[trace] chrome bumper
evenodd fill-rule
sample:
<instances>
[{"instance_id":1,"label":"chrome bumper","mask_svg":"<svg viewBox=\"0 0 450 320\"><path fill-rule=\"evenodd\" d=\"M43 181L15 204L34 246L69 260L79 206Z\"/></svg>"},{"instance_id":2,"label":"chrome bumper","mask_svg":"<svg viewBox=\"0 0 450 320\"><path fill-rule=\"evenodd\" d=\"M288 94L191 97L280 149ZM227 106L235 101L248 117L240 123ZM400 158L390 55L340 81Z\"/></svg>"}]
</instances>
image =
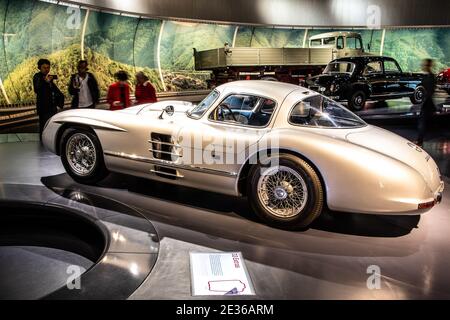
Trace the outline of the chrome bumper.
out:
<instances>
[{"instance_id":1,"label":"chrome bumper","mask_svg":"<svg viewBox=\"0 0 450 320\"><path fill-rule=\"evenodd\" d=\"M443 84L438 84L437 87L442 90L446 90L450 89L450 83L445 83Z\"/></svg>"}]
</instances>

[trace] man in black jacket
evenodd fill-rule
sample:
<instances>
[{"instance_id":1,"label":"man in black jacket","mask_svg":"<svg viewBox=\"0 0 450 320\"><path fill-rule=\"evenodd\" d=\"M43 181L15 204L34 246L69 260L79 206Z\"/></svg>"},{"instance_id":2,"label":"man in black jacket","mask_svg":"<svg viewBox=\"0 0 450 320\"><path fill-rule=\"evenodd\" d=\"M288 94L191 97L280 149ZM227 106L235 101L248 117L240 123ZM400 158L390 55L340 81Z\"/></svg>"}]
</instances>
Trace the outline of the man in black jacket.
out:
<instances>
[{"instance_id":1,"label":"man in black jacket","mask_svg":"<svg viewBox=\"0 0 450 320\"><path fill-rule=\"evenodd\" d=\"M33 76L33 85L36 96L36 101L37 113L39 117L39 135L42 140L42 132L46 123L53 115L57 113L57 107L62 108L64 105L64 96L53 81L57 78L55 75L50 75L50 61L46 59L40 59L38 62L38 68L40 71Z\"/></svg>"},{"instance_id":2,"label":"man in black jacket","mask_svg":"<svg viewBox=\"0 0 450 320\"><path fill-rule=\"evenodd\" d=\"M425 99L422 106L420 115L418 121L418 134L417 145L422 146L424 138L425 137L427 128L436 109L433 100L433 95L435 91L436 85L436 78L432 71L433 63L433 59L424 59L422 63L422 69L425 75L422 81L422 84L425 90Z\"/></svg>"},{"instance_id":3,"label":"man in black jacket","mask_svg":"<svg viewBox=\"0 0 450 320\"><path fill-rule=\"evenodd\" d=\"M88 72L88 63L85 59L78 62L77 69L78 73L71 76L69 85L68 86L69 90L69 94L73 96L71 108L95 108L95 106L99 101L99 95L100 97L99 89L97 81L95 77L92 73Z\"/></svg>"}]
</instances>

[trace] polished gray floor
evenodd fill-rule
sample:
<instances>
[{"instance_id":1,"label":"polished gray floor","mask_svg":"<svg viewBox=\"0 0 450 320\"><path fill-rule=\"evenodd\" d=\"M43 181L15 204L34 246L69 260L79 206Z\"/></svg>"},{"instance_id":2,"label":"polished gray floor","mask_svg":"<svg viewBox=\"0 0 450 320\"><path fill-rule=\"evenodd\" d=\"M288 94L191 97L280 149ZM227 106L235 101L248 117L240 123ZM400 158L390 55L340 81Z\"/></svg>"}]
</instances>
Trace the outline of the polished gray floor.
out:
<instances>
[{"instance_id":1,"label":"polished gray floor","mask_svg":"<svg viewBox=\"0 0 450 320\"><path fill-rule=\"evenodd\" d=\"M93 265L93 262L77 254L66 251L53 248L30 246L0 246L0 299L13 300L20 299L25 300L40 299L57 290L66 285L69 277L68 270L71 271L70 266L77 266L77 271L84 273L88 269Z\"/></svg>"},{"instance_id":2,"label":"polished gray floor","mask_svg":"<svg viewBox=\"0 0 450 320\"><path fill-rule=\"evenodd\" d=\"M195 190L156 183L128 176L112 175L98 186L85 186L77 184L64 172L59 159L43 150L38 143L0 143L0 197L5 198L13 197L33 200L44 199L49 203L68 204L96 212L110 200L116 206L123 204L135 208L154 225L159 239L159 254L154 268L129 299L201 299L191 296L189 265L189 252L242 251L256 291L255 299L450 299L450 186L447 178L443 202L422 216L380 216L331 212L326 213L308 230L301 232L292 232L274 229L259 223L244 200ZM381 273L379 290L369 288L371 266L377 266ZM139 224L129 223L124 229L131 238L134 232L139 232ZM81 196L71 197L72 192L78 192ZM138 243L134 250L139 251L142 247ZM152 246L150 242L143 247ZM23 184L29 189L23 190ZM242 297L226 297L232 299Z\"/></svg>"}]
</instances>

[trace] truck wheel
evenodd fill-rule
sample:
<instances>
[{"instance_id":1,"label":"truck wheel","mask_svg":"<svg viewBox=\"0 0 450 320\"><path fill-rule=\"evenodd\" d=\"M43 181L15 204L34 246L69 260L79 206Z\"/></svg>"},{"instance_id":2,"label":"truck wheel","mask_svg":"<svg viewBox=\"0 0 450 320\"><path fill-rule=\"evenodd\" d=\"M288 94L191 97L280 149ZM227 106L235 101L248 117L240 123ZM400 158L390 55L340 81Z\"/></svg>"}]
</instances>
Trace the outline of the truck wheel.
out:
<instances>
[{"instance_id":1,"label":"truck wheel","mask_svg":"<svg viewBox=\"0 0 450 320\"><path fill-rule=\"evenodd\" d=\"M423 86L417 86L413 94L410 98L411 103L416 104L420 104L424 101L426 96L425 89Z\"/></svg>"},{"instance_id":2,"label":"truck wheel","mask_svg":"<svg viewBox=\"0 0 450 320\"><path fill-rule=\"evenodd\" d=\"M84 184L94 184L102 180L108 175L108 171L104 163L103 154L100 142L95 134L86 130L78 128L69 128L63 132L60 144L61 158L63 165L67 173L77 182Z\"/></svg>"},{"instance_id":3,"label":"truck wheel","mask_svg":"<svg viewBox=\"0 0 450 320\"><path fill-rule=\"evenodd\" d=\"M361 90L358 90L352 94L348 101L348 105L351 110L356 111L360 111L364 108L366 100L366 94L365 92Z\"/></svg>"},{"instance_id":4,"label":"truck wheel","mask_svg":"<svg viewBox=\"0 0 450 320\"><path fill-rule=\"evenodd\" d=\"M281 154L271 158L279 161L276 163L270 163L267 165L257 164L251 169L247 185L247 190L250 204L257 216L269 225L279 228L293 230L303 229L309 226L322 212L324 200L324 196L322 184L315 170L305 161L295 156L288 154Z\"/></svg>"}]
</instances>

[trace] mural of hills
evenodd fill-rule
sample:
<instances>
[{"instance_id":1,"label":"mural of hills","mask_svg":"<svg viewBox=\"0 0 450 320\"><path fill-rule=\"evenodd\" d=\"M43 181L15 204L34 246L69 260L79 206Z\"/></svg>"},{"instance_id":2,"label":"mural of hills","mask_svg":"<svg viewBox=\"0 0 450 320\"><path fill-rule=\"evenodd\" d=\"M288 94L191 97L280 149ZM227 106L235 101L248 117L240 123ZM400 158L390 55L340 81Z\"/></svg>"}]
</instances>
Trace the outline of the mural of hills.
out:
<instances>
[{"instance_id":1,"label":"mural of hills","mask_svg":"<svg viewBox=\"0 0 450 320\"><path fill-rule=\"evenodd\" d=\"M71 8L61 4L56 4L34 0L0 0L0 27L3 37L0 41L0 79L11 104L32 102L34 98L31 81L33 74L37 72L36 65L38 58L46 57L55 63L52 73L59 74L58 84L65 93L69 75L73 73L77 62L81 57L81 46L84 24L86 24L84 36L84 53L100 83L102 94L106 93L107 86L113 81L113 74L121 68L132 75L139 70L144 70L158 90L188 90L205 88L209 73L194 71L193 49L202 50L223 47L225 42L247 47L302 47L305 34L309 37L315 34L344 29L286 28L277 28L257 26L239 26L235 37L236 26L228 25L183 22L122 16L110 13ZM406 28L386 30L383 54L396 58L405 71L419 71L422 58L431 58L436 60L436 72L450 66L450 27L444 28ZM380 53L382 30L358 29L362 36L365 48L371 43L371 53ZM4 94L0 94L0 105L7 104ZM161 81L158 69L161 65L164 87Z\"/></svg>"}]
</instances>

